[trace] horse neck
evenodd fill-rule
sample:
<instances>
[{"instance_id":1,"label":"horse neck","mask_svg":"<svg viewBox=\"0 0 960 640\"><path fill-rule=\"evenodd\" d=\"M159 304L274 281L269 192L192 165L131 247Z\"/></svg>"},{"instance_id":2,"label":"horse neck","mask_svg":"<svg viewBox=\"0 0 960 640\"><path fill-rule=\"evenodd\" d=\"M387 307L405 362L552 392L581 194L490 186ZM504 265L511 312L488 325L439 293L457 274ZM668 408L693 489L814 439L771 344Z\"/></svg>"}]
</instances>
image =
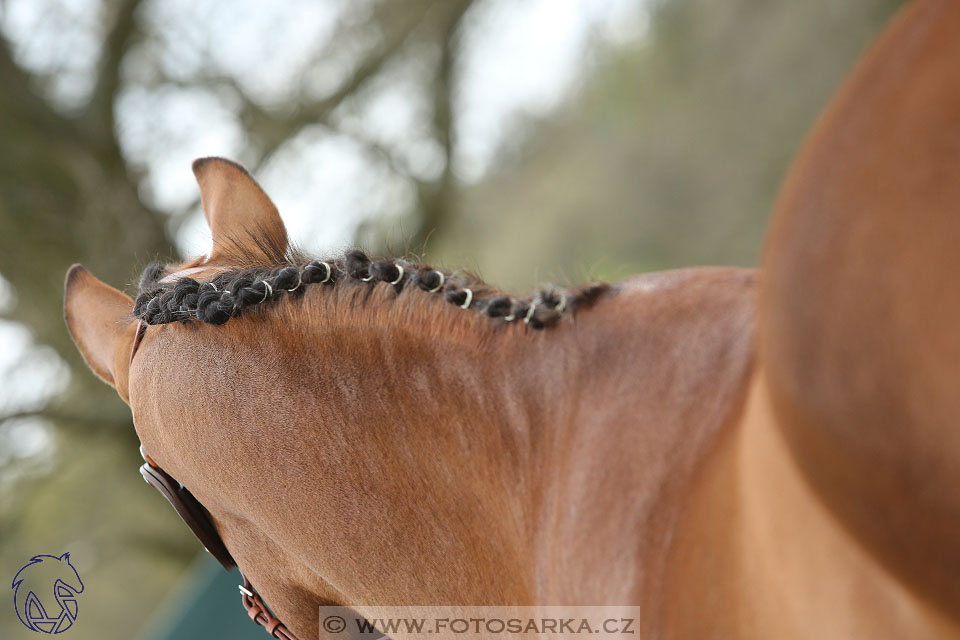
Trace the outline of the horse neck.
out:
<instances>
[{"instance_id":1,"label":"horse neck","mask_svg":"<svg viewBox=\"0 0 960 640\"><path fill-rule=\"evenodd\" d=\"M542 602L552 580L539 568L541 539L550 536L550 523L544 522L547 496L558 491L557 474L574 473L566 444L577 430L591 427L578 422L579 405L602 407L615 416L622 401L604 381L625 379L627 362L603 361L596 340L616 340L596 326L604 312L591 309L589 326L566 324L547 332L536 332L521 326L496 327L483 317L457 317L451 322L440 309L438 324L413 325L404 314L391 314L360 329L346 318L312 344L310 386L321 393L301 414L315 424L319 416L337 416L325 424L319 445L305 444L303 465L324 461L314 473L338 491L322 493L316 507L342 528L312 556L350 559L333 569L320 569L347 601L510 604ZM369 575L392 575L395 579L368 584ZM338 517L346 510L355 518Z\"/></svg>"},{"instance_id":2,"label":"horse neck","mask_svg":"<svg viewBox=\"0 0 960 640\"><path fill-rule=\"evenodd\" d=\"M165 369L204 379L202 386L172 377L135 381L134 389L155 385L149 395L183 398L179 406L139 411L145 391L135 391L132 401L144 445L164 467L190 488L211 512L240 566L262 582L271 580L267 568L257 569L268 546L289 565L306 565L321 583L305 578L303 587L337 602L520 603L537 601L534 541L542 529L540 499L557 468L553 456L575 413L574 404L604 393L602 384L585 394L577 387L603 367L586 337L569 324L544 333L517 326L495 328L487 318L434 306L435 322L397 310L358 318L365 310L321 315L309 299L283 321L237 323L238 327L171 327L144 344L138 357L148 361L152 351L168 351ZM605 373L615 378L619 373L607 362ZM245 542L256 537L257 550Z\"/></svg>"}]
</instances>

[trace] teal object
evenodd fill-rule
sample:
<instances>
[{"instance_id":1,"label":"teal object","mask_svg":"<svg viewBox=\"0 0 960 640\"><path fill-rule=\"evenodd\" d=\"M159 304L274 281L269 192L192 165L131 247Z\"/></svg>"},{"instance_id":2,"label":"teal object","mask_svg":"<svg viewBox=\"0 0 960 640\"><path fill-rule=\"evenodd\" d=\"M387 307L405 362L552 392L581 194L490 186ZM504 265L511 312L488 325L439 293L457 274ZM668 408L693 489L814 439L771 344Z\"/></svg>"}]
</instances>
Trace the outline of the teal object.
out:
<instances>
[{"instance_id":1,"label":"teal object","mask_svg":"<svg viewBox=\"0 0 960 640\"><path fill-rule=\"evenodd\" d=\"M234 640L265 640L269 638L262 627L253 623L247 615L242 605L238 585L242 580L240 573L236 568L228 572L207 553L202 553L193 564L182 582L152 615L137 640L208 640L213 637Z\"/></svg>"}]
</instances>

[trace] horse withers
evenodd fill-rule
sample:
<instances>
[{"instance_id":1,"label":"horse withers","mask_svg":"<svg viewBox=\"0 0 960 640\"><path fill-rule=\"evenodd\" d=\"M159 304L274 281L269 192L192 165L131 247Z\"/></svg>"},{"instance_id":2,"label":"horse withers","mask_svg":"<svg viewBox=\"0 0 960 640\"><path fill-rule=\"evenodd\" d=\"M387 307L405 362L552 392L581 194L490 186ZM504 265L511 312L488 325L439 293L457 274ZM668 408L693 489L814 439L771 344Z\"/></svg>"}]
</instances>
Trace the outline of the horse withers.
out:
<instances>
[{"instance_id":1,"label":"horse withers","mask_svg":"<svg viewBox=\"0 0 960 640\"><path fill-rule=\"evenodd\" d=\"M66 323L90 367L127 401L149 462L178 480L203 507L211 529L276 614L301 639L318 634L318 607L394 605L633 605L639 637L796 638L960 638L960 280L960 179L960 38L960 4L946 0L921 0L908 7L873 47L814 130L785 183L760 271L711 267L636 276L615 284L546 290L529 297L511 297L469 276L402 259L372 260L360 251L320 258L293 253L276 207L242 168L222 159L204 159L194 165L213 242L211 254L180 264L149 267L135 301L76 266L66 276Z\"/></svg>"}]
</instances>

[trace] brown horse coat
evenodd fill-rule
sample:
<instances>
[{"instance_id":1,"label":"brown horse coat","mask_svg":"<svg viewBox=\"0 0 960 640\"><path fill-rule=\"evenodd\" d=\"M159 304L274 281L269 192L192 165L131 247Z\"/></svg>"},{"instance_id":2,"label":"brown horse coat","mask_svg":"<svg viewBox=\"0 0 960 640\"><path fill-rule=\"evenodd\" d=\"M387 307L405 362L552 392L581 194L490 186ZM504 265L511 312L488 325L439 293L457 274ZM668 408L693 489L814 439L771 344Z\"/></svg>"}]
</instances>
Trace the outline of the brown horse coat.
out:
<instances>
[{"instance_id":1,"label":"brown horse coat","mask_svg":"<svg viewBox=\"0 0 960 640\"><path fill-rule=\"evenodd\" d=\"M593 304L545 331L499 323L421 292L378 283L315 287L221 326L192 322L150 326L131 366L128 360L135 333L130 299L75 266L66 277L66 322L89 365L129 403L145 450L205 504L232 554L284 622L303 639L316 635L318 604L633 604L642 608L641 637L886 638L960 637L960 280L960 179L960 2L924 0L911 5L875 46L812 134L783 191L761 274L735 269L699 269L638 276L615 285ZM246 173L226 161L208 160L195 166L215 244L211 255L176 267L201 280L244 259L273 264L287 247L286 232L272 203Z\"/></svg>"}]
</instances>

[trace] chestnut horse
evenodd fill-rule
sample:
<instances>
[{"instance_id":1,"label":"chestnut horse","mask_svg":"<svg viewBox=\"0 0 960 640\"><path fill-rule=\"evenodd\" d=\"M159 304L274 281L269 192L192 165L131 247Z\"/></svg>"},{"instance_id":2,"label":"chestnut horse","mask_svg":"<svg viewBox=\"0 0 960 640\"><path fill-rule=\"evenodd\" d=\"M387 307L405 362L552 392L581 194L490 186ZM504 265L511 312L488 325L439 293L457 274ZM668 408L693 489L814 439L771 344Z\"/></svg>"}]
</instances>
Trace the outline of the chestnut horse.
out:
<instances>
[{"instance_id":1,"label":"chestnut horse","mask_svg":"<svg viewBox=\"0 0 960 640\"><path fill-rule=\"evenodd\" d=\"M695 269L637 276L616 284L513 299L464 276L396 260L371 262L359 251L321 262L294 255L275 207L244 170L220 159L194 164L214 244L210 256L146 271L137 303L75 265L66 280L66 322L87 363L129 403L145 450L199 499L236 562L288 627L302 638L316 637L320 604L637 605L639 636L654 638L960 638L960 1L919 0L903 11L862 62L813 131L782 190L761 270ZM131 361L139 320L149 324Z\"/></svg>"}]
</instances>

